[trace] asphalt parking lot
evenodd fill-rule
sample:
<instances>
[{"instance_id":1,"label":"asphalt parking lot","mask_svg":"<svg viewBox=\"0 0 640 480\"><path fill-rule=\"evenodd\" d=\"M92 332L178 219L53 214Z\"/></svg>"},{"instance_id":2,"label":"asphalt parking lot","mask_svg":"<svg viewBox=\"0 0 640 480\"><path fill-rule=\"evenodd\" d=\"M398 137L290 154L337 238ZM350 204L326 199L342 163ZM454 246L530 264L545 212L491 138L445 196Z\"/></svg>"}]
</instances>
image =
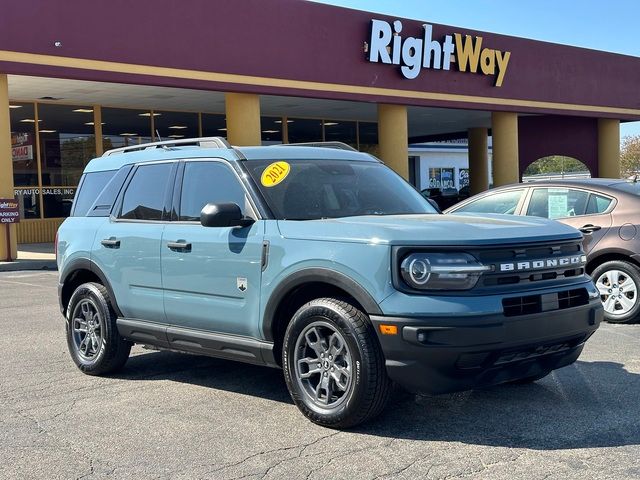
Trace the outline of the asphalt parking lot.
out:
<instances>
[{"instance_id":1,"label":"asphalt parking lot","mask_svg":"<svg viewBox=\"0 0 640 480\"><path fill-rule=\"evenodd\" d=\"M136 346L126 368L115 377L98 378L82 375L67 355L62 318L58 310L55 272L0 272L0 475L1 479L190 478L340 479L417 478L442 479L469 478L492 479L640 478L640 325L603 325L589 343L579 361L534 384L496 388L435 397L415 396L399 392L380 419L355 430L338 432L310 424L291 403L280 371L208 358L147 350Z\"/></svg>"}]
</instances>

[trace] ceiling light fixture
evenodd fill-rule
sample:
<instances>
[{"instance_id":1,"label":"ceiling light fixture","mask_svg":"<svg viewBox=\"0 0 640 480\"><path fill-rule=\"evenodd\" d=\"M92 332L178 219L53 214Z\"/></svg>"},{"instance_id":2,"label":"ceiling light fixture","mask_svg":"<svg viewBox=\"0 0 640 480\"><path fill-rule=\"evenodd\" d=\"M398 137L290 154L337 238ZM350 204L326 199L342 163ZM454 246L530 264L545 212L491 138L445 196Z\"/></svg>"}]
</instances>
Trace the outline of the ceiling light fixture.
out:
<instances>
[{"instance_id":1,"label":"ceiling light fixture","mask_svg":"<svg viewBox=\"0 0 640 480\"><path fill-rule=\"evenodd\" d=\"M219 131L227 131L227 128L218 128L220 129L216 129Z\"/></svg>"},{"instance_id":2,"label":"ceiling light fixture","mask_svg":"<svg viewBox=\"0 0 640 480\"><path fill-rule=\"evenodd\" d=\"M138 114L139 116L146 117L151 117L151 112L144 112L146 113L142 113ZM160 113L155 113L154 111L153 115L154 117L158 116L162 116L161 115Z\"/></svg>"},{"instance_id":3,"label":"ceiling light fixture","mask_svg":"<svg viewBox=\"0 0 640 480\"><path fill-rule=\"evenodd\" d=\"M339 123L337 122L324 122L324 125L327 126L332 126L339 125Z\"/></svg>"},{"instance_id":4,"label":"ceiling light fixture","mask_svg":"<svg viewBox=\"0 0 640 480\"><path fill-rule=\"evenodd\" d=\"M274 133L278 133L281 131L277 130L264 130L261 132L266 133L270 133L268 134Z\"/></svg>"},{"instance_id":5,"label":"ceiling light fixture","mask_svg":"<svg viewBox=\"0 0 640 480\"><path fill-rule=\"evenodd\" d=\"M41 133L55 133L56 131L57 130L46 129L42 129L38 131Z\"/></svg>"},{"instance_id":6,"label":"ceiling light fixture","mask_svg":"<svg viewBox=\"0 0 640 480\"><path fill-rule=\"evenodd\" d=\"M12 109L16 109L21 108L24 106L20 105L10 105L9 108Z\"/></svg>"},{"instance_id":7,"label":"ceiling light fixture","mask_svg":"<svg viewBox=\"0 0 640 480\"><path fill-rule=\"evenodd\" d=\"M139 134L135 133L122 133L118 135L122 136L136 136Z\"/></svg>"},{"instance_id":8,"label":"ceiling light fixture","mask_svg":"<svg viewBox=\"0 0 640 480\"><path fill-rule=\"evenodd\" d=\"M167 128L172 129L177 129L175 130L187 129L188 127L184 125L174 125Z\"/></svg>"},{"instance_id":9,"label":"ceiling light fixture","mask_svg":"<svg viewBox=\"0 0 640 480\"><path fill-rule=\"evenodd\" d=\"M73 112L80 113L93 113L93 109L79 108L78 109L74 109Z\"/></svg>"}]
</instances>

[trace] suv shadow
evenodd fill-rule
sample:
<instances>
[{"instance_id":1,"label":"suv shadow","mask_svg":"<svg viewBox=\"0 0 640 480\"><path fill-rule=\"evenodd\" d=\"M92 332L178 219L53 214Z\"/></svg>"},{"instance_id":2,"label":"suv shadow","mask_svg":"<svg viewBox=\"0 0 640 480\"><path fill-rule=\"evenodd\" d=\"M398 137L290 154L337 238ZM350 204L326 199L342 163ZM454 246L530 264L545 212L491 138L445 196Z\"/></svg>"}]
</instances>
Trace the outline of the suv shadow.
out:
<instances>
[{"instance_id":1,"label":"suv shadow","mask_svg":"<svg viewBox=\"0 0 640 480\"><path fill-rule=\"evenodd\" d=\"M543 450L551 450L640 445L640 375L628 372L617 362L579 362L559 370L539 382L525 385L504 385L491 388L437 396L414 395L401 391L395 392L383 415L369 424L349 432L400 439L461 442L470 444ZM167 352L154 352L131 357L124 371L115 378L134 380L170 380L263 398L284 403L292 403L280 370L211 358Z\"/></svg>"}]
</instances>

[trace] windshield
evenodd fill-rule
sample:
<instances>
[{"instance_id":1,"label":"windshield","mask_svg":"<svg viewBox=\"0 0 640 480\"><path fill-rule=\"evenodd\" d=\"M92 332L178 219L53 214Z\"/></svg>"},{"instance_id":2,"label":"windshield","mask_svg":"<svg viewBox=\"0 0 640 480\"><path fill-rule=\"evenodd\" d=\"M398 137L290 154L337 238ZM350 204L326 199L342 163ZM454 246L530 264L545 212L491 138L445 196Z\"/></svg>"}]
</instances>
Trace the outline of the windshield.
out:
<instances>
[{"instance_id":1,"label":"windshield","mask_svg":"<svg viewBox=\"0 0 640 480\"><path fill-rule=\"evenodd\" d=\"M436 213L433 207L415 190L397 174L382 164L375 162L318 159L285 161L272 160L264 161L249 161L245 164L277 219L304 220L369 215L419 214L431 214Z\"/></svg>"}]
</instances>

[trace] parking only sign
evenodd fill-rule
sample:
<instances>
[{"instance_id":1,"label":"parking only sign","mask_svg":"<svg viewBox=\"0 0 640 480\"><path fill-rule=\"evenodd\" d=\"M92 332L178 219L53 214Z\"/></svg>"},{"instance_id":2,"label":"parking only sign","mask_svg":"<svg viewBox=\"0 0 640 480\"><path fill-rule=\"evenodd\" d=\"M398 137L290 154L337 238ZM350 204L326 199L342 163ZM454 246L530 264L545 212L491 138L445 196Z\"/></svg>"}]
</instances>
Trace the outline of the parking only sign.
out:
<instances>
[{"instance_id":1,"label":"parking only sign","mask_svg":"<svg viewBox=\"0 0 640 480\"><path fill-rule=\"evenodd\" d=\"M0 198L0 224L7 224L18 223L20 218L18 201L15 199Z\"/></svg>"}]
</instances>

